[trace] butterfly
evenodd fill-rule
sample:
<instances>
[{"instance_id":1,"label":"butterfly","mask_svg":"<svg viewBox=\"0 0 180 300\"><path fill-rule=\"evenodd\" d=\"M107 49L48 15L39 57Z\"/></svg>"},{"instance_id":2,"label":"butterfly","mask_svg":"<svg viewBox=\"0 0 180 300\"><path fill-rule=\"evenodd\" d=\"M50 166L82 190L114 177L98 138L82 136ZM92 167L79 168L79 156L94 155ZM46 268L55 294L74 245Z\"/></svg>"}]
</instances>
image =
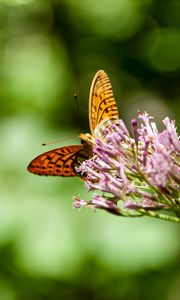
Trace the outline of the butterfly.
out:
<instances>
[{"instance_id":1,"label":"butterfly","mask_svg":"<svg viewBox=\"0 0 180 300\"><path fill-rule=\"evenodd\" d=\"M119 118L117 106L114 98L111 84L109 79L107 75L103 70L99 70L95 75L92 82L90 90L89 99L89 125L91 134L80 134L81 145L72 145L66 146L45 152L46 153L41 154L31 161L27 168L29 172L39 175L54 176L63 176L67 177L79 175L76 169L82 162L92 156L93 142L94 138L98 136L103 126L106 126L106 121L116 120Z\"/></svg>"}]
</instances>

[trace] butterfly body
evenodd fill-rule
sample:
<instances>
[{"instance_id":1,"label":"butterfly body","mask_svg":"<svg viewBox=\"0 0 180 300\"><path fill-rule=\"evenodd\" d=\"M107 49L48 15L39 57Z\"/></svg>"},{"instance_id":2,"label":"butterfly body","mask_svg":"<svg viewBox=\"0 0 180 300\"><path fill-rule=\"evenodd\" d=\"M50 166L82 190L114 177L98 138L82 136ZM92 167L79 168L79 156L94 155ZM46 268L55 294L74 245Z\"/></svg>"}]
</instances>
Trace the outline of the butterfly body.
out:
<instances>
[{"instance_id":1,"label":"butterfly body","mask_svg":"<svg viewBox=\"0 0 180 300\"><path fill-rule=\"evenodd\" d=\"M91 85L89 99L89 123L91 134L88 133L84 134L80 134L81 145L74 145L66 146L45 152L46 153L41 154L31 161L27 168L29 172L39 175L54 176L63 176L68 177L75 176L79 175L75 169L82 163L82 161L87 159L93 155L93 148L95 145L95 137L101 137L104 127L111 126L111 122L113 122L119 118L117 107L113 96L112 87L109 78L103 70L99 70L95 75Z\"/></svg>"}]
</instances>

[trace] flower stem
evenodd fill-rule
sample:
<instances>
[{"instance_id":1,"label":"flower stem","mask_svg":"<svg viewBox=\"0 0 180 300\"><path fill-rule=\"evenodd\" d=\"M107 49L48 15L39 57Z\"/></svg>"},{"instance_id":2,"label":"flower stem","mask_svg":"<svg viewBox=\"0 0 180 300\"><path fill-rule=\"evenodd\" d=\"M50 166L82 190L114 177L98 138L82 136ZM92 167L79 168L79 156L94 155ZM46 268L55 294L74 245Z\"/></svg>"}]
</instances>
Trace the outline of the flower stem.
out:
<instances>
[{"instance_id":1,"label":"flower stem","mask_svg":"<svg viewBox=\"0 0 180 300\"><path fill-rule=\"evenodd\" d=\"M163 214L161 214L151 211L147 211L146 209L146 211L142 209L139 209L139 210L144 216L148 216L160 219L167 221L178 223L180 223L180 218L176 217Z\"/></svg>"}]
</instances>

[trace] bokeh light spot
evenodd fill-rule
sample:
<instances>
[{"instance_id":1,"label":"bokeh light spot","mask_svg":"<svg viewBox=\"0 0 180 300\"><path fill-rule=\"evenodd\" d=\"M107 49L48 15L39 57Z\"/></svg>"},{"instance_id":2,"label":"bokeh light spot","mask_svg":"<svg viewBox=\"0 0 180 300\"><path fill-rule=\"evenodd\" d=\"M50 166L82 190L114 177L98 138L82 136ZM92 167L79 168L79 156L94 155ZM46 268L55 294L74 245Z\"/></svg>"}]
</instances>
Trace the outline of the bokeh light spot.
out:
<instances>
[{"instance_id":1,"label":"bokeh light spot","mask_svg":"<svg viewBox=\"0 0 180 300\"><path fill-rule=\"evenodd\" d=\"M165 29L158 29L154 31L149 35L147 45L146 44L147 57L152 67L158 71L163 72L172 72L177 71L180 67L180 31L178 30L173 29L169 28Z\"/></svg>"},{"instance_id":2,"label":"bokeh light spot","mask_svg":"<svg viewBox=\"0 0 180 300\"><path fill-rule=\"evenodd\" d=\"M143 15L140 9L142 5L146 6L146 2L144 5L140 0L136 1L132 0L110 0L112 1L104 0L100 1L92 0L79 1L69 0L70 9L71 9L74 16L78 13L83 20L83 24L89 26L92 30L98 34L105 36L113 36L117 38L125 38L131 35L136 32L141 24L143 19Z\"/></svg>"}]
</instances>

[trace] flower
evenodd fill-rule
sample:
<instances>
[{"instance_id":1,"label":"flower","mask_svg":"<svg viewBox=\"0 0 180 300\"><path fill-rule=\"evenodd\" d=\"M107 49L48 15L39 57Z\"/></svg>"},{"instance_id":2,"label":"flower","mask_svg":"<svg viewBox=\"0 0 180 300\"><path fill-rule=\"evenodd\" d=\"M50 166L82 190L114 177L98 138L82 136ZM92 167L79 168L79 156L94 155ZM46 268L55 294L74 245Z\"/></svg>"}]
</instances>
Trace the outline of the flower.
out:
<instances>
[{"instance_id":1,"label":"flower","mask_svg":"<svg viewBox=\"0 0 180 300\"><path fill-rule=\"evenodd\" d=\"M180 197L179 193L180 173L180 165L179 161L180 151L180 144L179 137L176 130L175 122L166 117L163 121L165 128L162 132L159 132L153 118L146 112L143 113L139 112L140 126L138 129L136 118L131 121L133 132L133 138L130 134L126 126L122 120L109 120L100 137L96 138L93 147L93 156L87 160L83 161L77 169L78 173L85 174L85 185L89 191L98 191L102 194L95 193L92 200L88 201L75 197L73 207L79 207L86 206L105 210L116 215L133 217L147 215L163 219L174 220L180 223ZM175 216L169 216L166 212L172 212ZM161 210L161 215L157 212Z\"/></svg>"}]
</instances>

